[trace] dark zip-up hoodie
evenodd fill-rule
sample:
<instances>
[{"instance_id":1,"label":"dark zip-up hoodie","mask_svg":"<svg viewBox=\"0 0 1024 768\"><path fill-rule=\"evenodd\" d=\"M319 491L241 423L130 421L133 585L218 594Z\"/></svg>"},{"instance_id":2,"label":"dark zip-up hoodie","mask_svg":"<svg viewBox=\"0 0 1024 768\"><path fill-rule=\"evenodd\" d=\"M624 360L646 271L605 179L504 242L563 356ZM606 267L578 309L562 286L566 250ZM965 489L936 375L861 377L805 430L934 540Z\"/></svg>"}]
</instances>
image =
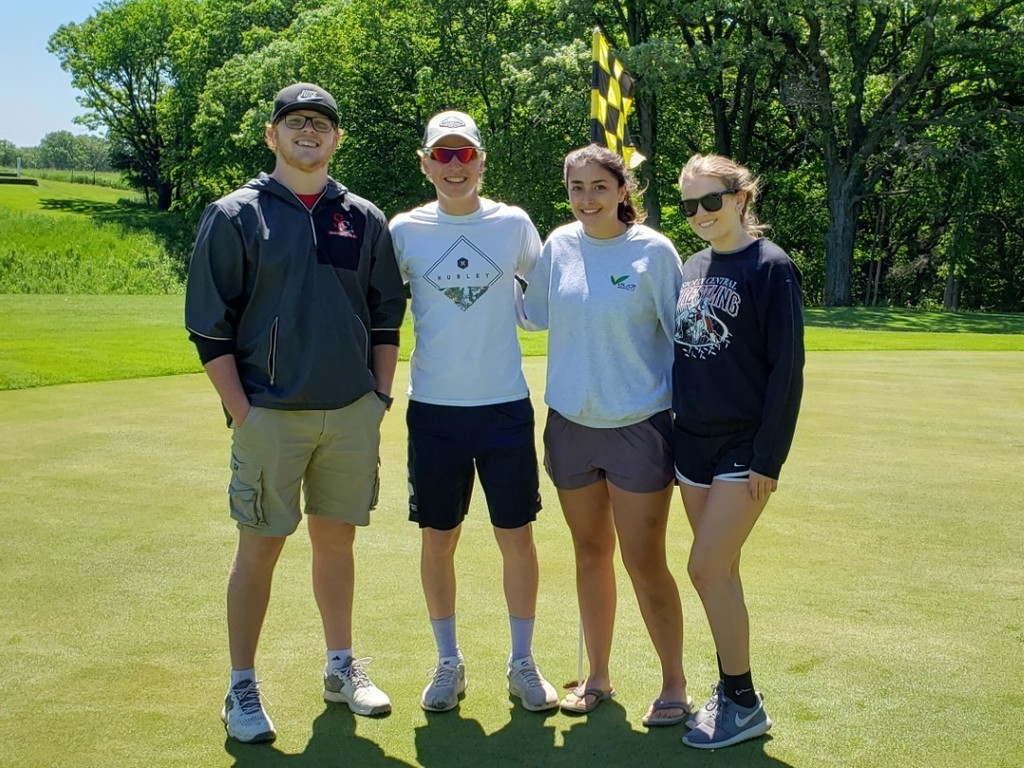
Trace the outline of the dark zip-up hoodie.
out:
<instances>
[{"instance_id":1,"label":"dark zip-up hoodie","mask_svg":"<svg viewBox=\"0 0 1024 768\"><path fill-rule=\"evenodd\" d=\"M385 217L378 208L331 179L311 211L286 187L263 173L237 190L211 204L204 212L190 263L185 297L185 324L203 363L226 354L234 354L243 386L253 406L284 410L333 409L347 405L375 388L371 349L376 344L398 344L406 300Z\"/></svg>"}]
</instances>

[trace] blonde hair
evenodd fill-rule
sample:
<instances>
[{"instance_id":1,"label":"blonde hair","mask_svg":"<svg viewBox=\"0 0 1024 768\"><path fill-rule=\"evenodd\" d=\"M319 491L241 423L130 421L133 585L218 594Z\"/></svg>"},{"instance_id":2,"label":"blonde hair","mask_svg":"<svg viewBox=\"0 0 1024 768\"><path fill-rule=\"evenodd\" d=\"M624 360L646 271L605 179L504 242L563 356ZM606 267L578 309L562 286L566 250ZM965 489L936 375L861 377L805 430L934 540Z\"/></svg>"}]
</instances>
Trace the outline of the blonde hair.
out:
<instances>
[{"instance_id":1,"label":"blonde hair","mask_svg":"<svg viewBox=\"0 0 1024 768\"><path fill-rule=\"evenodd\" d=\"M720 155L710 154L706 155L694 154L688 160L681 170L679 178L680 193L685 181L700 176L718 178L729 188L737 189L746 193L741 213L741 225L746 232L756 238L763 237L765 232L770 226L760 222L753 210L759 198L760 186L760 179L754 176L750 170L729 158Z\"/></svg>"}]
</instances>

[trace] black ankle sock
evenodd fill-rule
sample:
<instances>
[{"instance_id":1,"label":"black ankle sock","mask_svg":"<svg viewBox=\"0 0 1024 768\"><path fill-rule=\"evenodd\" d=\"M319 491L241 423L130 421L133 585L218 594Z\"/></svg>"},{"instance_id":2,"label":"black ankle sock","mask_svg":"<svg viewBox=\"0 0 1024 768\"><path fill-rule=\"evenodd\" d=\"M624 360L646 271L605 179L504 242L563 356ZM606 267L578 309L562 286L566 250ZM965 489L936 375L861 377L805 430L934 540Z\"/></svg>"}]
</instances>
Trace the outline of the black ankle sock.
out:
<instances>
[{"instance_id":1,"label":"black ankle sock","mask_svg":"<svg viewBox=\"0 0 1024 768\"><path fill-rule=\"evenodd\" d=\"M719 675L719 681L723 680L725 676L724 673L720 656L716 652L716 658Z\"/></svg>"},{"instance_id":2,"label":"black ankle sock","mask_svg":"<svg viewBox=\"0 0 1024 768\"><path fill-rule=\"evenodd\" d=\"M756 706L757 700L752 681L751 671L737 676L722 674L722 682L725 696L734 702L745 708L750 708Z\"/></svg>"}]
</instances>

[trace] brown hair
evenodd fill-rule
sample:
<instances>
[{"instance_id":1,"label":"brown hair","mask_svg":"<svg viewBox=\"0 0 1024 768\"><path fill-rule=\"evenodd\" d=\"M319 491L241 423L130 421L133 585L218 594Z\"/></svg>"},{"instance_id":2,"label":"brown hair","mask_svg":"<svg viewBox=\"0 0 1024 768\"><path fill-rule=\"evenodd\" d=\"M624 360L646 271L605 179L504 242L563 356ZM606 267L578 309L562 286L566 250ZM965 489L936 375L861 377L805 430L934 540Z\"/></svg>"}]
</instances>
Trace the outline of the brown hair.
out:
<instances>
[{"instance_id":1,"label":"brown hair","mask_svg":"<svg viewBox=\"0 0 1024 768\"><path fill-rule=\"evenodd\" d=\"M613 175L617 181L619 187L625 187L626 193L624 201L619 204L617 214L620 221L626 224L642 223L647 215L634 199L639 193L636 181L624 162L623 158L610 150L595 144L574 150L567 155L564 162L563 183L568 186L568 175L571 168L579 167L591 162L600 165Z\"/></svg>"},{"instance_id":2,"label":"brown hair","mask_svg":"<svg viewBox=\"0 0 1024 768\"><path fill-rule=\"evenodd\" d=\"M721 179L727 188L732 188L745 192L745 198L741 212L741 224L746 232L756 238L763 237L769 225L760 223L753 209L759 198L760 180L754 176L750 170L729 158L720 155L710 154L706 155L694 154L681 169L679 180L680 193L685 181L701 175Z\"/></svg>"}]
</instances>

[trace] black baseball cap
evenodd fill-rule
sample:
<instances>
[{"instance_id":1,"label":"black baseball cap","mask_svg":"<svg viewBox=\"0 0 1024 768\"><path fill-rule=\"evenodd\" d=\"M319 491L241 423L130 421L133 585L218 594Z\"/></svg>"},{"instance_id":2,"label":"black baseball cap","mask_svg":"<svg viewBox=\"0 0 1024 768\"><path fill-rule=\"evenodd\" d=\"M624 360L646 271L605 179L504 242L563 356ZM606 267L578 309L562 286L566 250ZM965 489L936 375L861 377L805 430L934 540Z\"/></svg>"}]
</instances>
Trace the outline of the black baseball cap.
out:
<instances>
[{"instance_id":1,"label":"black baseball cap","mask_svg":"<svg viewBox=\"0 0 1024 768\"><path fill-rule=\"evenodd\" d=\"M336 125L339 121L336 100L325 90L319 86L311 83L296 83L280 90L275 97L271 122L275 123L289 113L295 111L304 109L319 112L332 120Z\"/></svg>"}]
</instances>

